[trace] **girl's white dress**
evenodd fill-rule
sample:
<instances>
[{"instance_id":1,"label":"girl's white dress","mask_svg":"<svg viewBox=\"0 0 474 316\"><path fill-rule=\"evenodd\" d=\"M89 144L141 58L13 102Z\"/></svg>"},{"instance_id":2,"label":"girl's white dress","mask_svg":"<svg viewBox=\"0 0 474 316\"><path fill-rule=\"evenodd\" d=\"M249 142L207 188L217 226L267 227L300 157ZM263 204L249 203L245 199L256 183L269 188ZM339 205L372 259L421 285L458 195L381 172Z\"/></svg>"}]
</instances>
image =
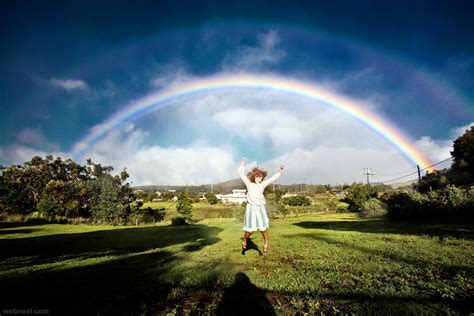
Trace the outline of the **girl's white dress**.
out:
<instances>
[{"instance_id":1,"label":"girl's white dress","mask_svg":"<svg viewBox=\"0 0 474 316\"><path fill-rule=\"evenodd\" d=\"M265 206L266 202L263 194L265 187L280 178L281 172L277 172L274 176L260 183L254 183L249 180L244 173L244 167L242 166L237 170L240 177L245 184L247 189L247 203L243 226L243 231L253 232L258 230L265 231L269 226L269 219L267 215Z\"/></svg>"}]
</instances>

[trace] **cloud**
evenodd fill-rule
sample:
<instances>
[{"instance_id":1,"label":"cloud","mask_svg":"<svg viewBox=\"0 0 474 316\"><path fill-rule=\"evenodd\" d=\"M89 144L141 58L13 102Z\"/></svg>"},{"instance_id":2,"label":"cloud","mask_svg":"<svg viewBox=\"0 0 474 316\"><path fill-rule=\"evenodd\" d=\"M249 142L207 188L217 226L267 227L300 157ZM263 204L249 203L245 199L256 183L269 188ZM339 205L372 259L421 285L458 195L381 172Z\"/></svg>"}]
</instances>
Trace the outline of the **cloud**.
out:
<instances>
[{"instance_id":1,"label":"cloud","mask_svg":"<svg viewBox=\"0 0 474 316\"><path fill-rule=\"evenodd\" d=\"M224 57L222 64L223 71L238 72L242 72L249 71L254 72L262 69L266 67L278 64L281 59L285 57L286 52L277 46L280 44L280 38L276 30L271 30L269 31L258 35L258 42L256 46L241 46Z\"/></svg>"},{"instance_id":2,"label":"cloud","mask_svg":"<svg viewBox=\"0 0 474 316\"><path fill-rule=\"evenodd\" d=\"M31 160L35 156L45 157L45 156L50 154L54 156L58 156L64 159L71 158L70 154L60 151L51 151L36 149L29 146L21 145L11 145L4 147L0 147L0 160L2 164L23 164L23 163Z\"/></svg>"},{"instance_id":3,"label":"cloud","mask_svg":"<svg viewBox=\"0 0 474 316\"><path fill-rule=\"evenodd\" d=\"M89 88L86 82L81 80L69 79L62 79L52 78L51 80L50 78L50 82L53 87L60 88L68 91L79 90L86 90Z\"/></svg>"},{"instance_id":4,"label":"cloud","mask_svg":"<svg viewBox=\"0 0 474 316\"><path fill-rule=\"evenodd\" d=\"M451 139L441 140L436 140L429 136L424 136L415 142L415 147L425 154L433 163L436 163L451 157L451 152L453 149L453 143L455 139L462 135L472 126L474 126L474 122L464 126L451 129L449 133ZM438 167L440 168L449 167L449 161L447 164L443 164Z\"/></svg>"},{"instance_id":5,"label":"cloud","mask_svg":"<svg viewBox=\"0 0 474 316\"><path fill-rule=\"evenodd\" d=\"M58 145L48 140L47 138L40 129L25 128L19 131L16 136L16 141L21 144L30 145L34 147L41 148L45 149L46 148L53 151L58 151Z\"/></svg>"},{"instance_id":6,"label":"cloud","mask_svg":"<svg viewBox=\"0 0 474 316\"><path fill-rule=\"evenodd\" d=\"M197 78L188 72L186 64L184 62L177 60L174 61L163 65L153 63L150 65L151 71L149 83L152 88L167 89L179 86Z\"/></svg>"},{"instance_id":7,"label":"cloud","mask_svg":"<svg viewBox=\"0 0 474 316\"><path fill-rule=\"evenodd\" d=\"M384 148L374 149L360 149L353 147L336 147L319 146L316 148L298 148L268 161L262 163L261 165L268 169L270 174L277 170L278 166L282 163L286 166L284 175L279 180L280 183L300 183L329 184L340 184L356 182L365 182L366 178L363 174L365 168L370 167L375 174L379 174L401 170L405 170L411 167L416 171L416 167L407 162L396 150L385 150ZM372 182L382 182L390 179L373 175Z\"/></svg>"},{"instance_id":8,"label":"cloud","mask_svg":"<svg viewBox=\"0 0 474 316\"><path fill-rule=\"evenodd\" d=\"M113 166L118 171L126 166L134 185L166 184L181 185L194 185L218 182L234 178L237 163L234 159L234 149L227 146L209 146L204 143L196 142L188 146L180 147L162 147L155 145L148 146L141 143L147 133L129 126L124 129L110 133L107 137L100 141L84 154L84 158L89 157L95 162Z\"/></svg>"}]
</instances>

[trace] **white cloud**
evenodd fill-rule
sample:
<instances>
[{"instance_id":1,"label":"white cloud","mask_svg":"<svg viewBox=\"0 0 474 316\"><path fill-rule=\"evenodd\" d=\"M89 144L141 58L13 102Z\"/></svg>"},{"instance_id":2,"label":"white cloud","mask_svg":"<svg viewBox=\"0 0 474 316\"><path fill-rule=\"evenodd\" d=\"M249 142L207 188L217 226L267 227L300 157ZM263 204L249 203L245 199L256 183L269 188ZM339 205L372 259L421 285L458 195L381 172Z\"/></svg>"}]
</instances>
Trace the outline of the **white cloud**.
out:
<instances>
[{"instance_id":1,"label":"white cloud","mask_svg":"<svg viewBox=\"0 0 474 316\"><path fill-rule=\"evenodd\" d=\"M114 166L117 172L126 166L134 185L166 184L183 185L194 185L219 182L234 178L237 163L234 159L234 149L226 146L216 147L197 142L188 146L180 147L143 146L141 142L146 134L142 130L131 129L129 125L126 129L113 132L92 147L88 152L84 154L84 158L90 157L95 162Z\"/></svg>"},{"instance_id":2,"label":"white cloud","mask_svg":"<svg viewBox=\"0 0 474 316\"><path fill-rule=\"evenodd\" d=\"M281 148L286 151L293 148L300 147L304 148L324 145L330 147L347 146L351 147L364 148L380 147L382 143L378 138L373 136L369 130L358 123L353 118L334 109L314 105L308 108L290 109L273 106L273 109L259 109L237 108L221 111L213 115L213 120L224 129L243 139L269 140L274 149Z\"/></svg>"},{"instance_id":3,"label":"white cloud","mask_svg":"<svg viewBox=\"0 0 474 316\"><path fill-rule=\"evenodd\" d=\"M449 133L451 139L441 140L437 140L433 139L429 136L424 136L415 142L415 147L419 149L423 153L434 163L436 163L451 157L451 152L453 149L453 143L455 139L462 135L472 126L474 126L474 122L467 125L460 127L451 129ZM440 168L450 167L448 163L440 165Z\"/></svg>"},{"instance_id":4,"label":"white cloud","mask_svg":"<svg viewBox=\"0 0 474 316\"><path fill-rule=\"evenodd\" d=\"M0 147L0 161L4 164L23 164L23 163L31 160L35 156L45 157L45 156L50 154L54 156L58 156L64 159L71 158L71 155L67 153L59 151L49 151L37 149L33 148L29 146L19 145L12 145L5 147Z\"/></svg>"},{"instance_id":5,"label":"white cloud","mask_svg":"<svg viewBox=\"0 0 474 316\"><path fill-rule=\"evenodd\" d=\"M261 164L268 169L270 174L277 170L278 166L282 163L286 166L284 174L278 182L285 183L295 183L340 184L356 182L365 182L366 178L363 174L365 168L370 167L375 175L371 178L371 181L378 182L389 180L388 178L376 175L412 167L416 172L416 167L407 162L396 150L387 150L383 148L375 149L360 149L352 147L334 147L320 146L316 148L299 148Z\"/></svg>"},{"instance_id":6,"label":"white cloud","mask_svg":"<svg viewBox=\"0 0 474 316\"><path fill-rule=\"evenodd\" d=\"M16 138L17 142L21 144L30 145L36 147L49 148L47 149L57 150L58 146L48 140L41 130L29 128L26 128L21 130L17 133Z\"/></svg>"},{"instance_id":7,"label":"white cloud","mask_svg":"<svg viewBox=\"0 0 474 316\"><path fill-rule=\"evenodd\" d=\"M86 82L81 80L71 79L61 79L53 78L49 80L53 87L60 88L64 89L68 91L77 90L87 90L88 86Z\"/></svg>"},{"instance_id":8,"label":"white cloud","mask_svg":"<svg viewBox=\"0 0 474 316\"><path fill-rule=\"evenodd\" d=\"M474 126L474 122L472 122L464 126L457 128L455 128L450 131L450 135L452 139L455 139L464 134L467 130L473 126Z\"/></svg>"},{"instance_id":9,"label":"white cloud","mask_svg":"<svg viewBox=\"0 0 474 316\"><path fill-rule=\"evenodd\" d=\"M277 64L286 55L285 51L279 48L280 38L276 30L270 30L269 32L258 35L258 44L255 46L241 46L226 56L223 60L222 66L225 71L238 72L250 71L253 72L260 70L265 67Z\"/></svg>"}]
</instances>

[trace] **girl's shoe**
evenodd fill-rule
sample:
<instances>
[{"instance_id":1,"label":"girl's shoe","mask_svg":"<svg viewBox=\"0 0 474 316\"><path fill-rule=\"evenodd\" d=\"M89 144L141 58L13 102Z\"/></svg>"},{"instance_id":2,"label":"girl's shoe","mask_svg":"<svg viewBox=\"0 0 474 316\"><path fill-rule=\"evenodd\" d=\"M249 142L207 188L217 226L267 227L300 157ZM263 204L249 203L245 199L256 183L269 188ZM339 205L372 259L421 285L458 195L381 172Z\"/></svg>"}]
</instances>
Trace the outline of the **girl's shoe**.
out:
<instances>
[{"instance_id":1,"label":"girl's shoe","mask_svg":"<svg viewBox=\"0 0 474 316\"><path fill-rule=\"evenodd\" d=\"M268 243L264 243L263 247L263 251L266 252L268 251Z\"/></svg>"}]
</instances>

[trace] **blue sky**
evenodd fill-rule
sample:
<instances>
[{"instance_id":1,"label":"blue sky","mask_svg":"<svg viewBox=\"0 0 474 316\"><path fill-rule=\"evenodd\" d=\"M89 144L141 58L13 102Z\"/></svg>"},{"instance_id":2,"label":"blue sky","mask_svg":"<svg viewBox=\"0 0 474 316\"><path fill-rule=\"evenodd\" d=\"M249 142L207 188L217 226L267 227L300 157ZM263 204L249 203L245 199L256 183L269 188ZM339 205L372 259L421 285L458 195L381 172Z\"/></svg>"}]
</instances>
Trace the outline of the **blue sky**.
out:
<instances>
[{"instance_id":1,"label":"blue sky","mask_svg":"<svg viewBox=\"0 0 474 316\"><path fill-rule=\"evenodd\" d=\"M416 167L392 146L347 115L311 100L278 92L245 90L208 92L187 100L177 100L112 132L77 157L72 155L73 146L93 128L135 100L166 88L213 75L247 73L281 76L307 82L359 101L369 110L389 121L434 163L448 157L453 140L474 122L474 24L472 17L474 6L471 1L402 1L394 3L375 1L281 1L277 2L255 1L207 1L174 3L154 1L68 1L19 1L0 3L0 96L1 114L0 164L22 163L35 155L53 154L73 158L81 164L89 157L119 169L127 167L135 184L196 184L223 181L235 177L235 168L242 156L272 171L282 161L289 167L281 182L341 183L364 180L362 168L372 167L375 181L387 181L391 176Z\"/></svg>"}]
</instances>

